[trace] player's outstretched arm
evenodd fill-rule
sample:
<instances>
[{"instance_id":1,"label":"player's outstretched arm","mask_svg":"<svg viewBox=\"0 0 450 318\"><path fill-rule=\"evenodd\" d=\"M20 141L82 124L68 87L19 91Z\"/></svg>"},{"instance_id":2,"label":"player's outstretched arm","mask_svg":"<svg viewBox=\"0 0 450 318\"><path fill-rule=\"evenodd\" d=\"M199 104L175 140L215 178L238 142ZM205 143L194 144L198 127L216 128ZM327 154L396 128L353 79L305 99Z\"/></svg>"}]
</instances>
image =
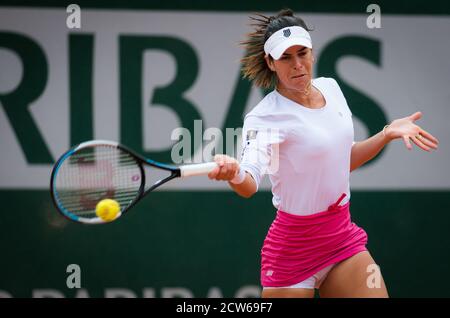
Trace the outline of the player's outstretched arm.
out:
<instances>
[{"instance_id":1,"label":"player's outstretched arm","mask_svg":"<svg viewBox=\"0 0 450 318\"><path fill-rule=\"evenodd\" d=\"M408 151L412 149L411 141L418 147L423 150L429 152L438 148L438 139L416 124L414 123L423 116L421 112L417 112L407 117L394 120L391 124L385 126L384 129L375 135L363 141L357 142L353 145L351 152L351 158L350 171L353 171L376 156L386 144L395 139L402 139Z\"/></svg>"}]
</instances>

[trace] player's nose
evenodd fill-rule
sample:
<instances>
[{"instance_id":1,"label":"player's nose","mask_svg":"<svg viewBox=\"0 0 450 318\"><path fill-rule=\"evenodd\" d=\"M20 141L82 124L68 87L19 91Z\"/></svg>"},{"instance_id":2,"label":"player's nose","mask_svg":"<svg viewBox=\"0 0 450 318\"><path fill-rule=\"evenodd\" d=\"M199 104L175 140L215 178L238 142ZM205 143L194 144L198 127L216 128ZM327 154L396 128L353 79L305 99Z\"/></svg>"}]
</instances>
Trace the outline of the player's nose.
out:
<instances>
[{"instance_id":1,"label":"player's nose","mask_svg":"<svg viewBox=\"0 0 450 318\"><path fill-rule=\"evenodd\" d=\"M297 56L294 56L292 60L293 64L293 67L296 69L301 69L303 66L301 60L301 58Z\"/></svg>"}]
</instances>

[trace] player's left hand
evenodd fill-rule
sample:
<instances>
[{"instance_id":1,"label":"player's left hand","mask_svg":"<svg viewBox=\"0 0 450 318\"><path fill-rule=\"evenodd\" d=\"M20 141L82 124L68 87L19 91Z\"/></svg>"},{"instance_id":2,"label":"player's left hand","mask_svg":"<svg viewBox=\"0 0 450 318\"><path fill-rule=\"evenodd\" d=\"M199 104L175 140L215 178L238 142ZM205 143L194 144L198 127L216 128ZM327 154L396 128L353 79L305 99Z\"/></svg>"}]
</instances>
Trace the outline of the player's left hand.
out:
<instances>
[{"instance_id":1,"label":"player's left hand","mask_svg":"<svg viewBox=\"0 0 450 318\"><path fill-rule=\"evenodd\" d=\"M418 120L422 117L422 112L418 112L406 117L394 120L386 129L385 132L386 136L391 140L399 138L402 138L408 150L412 149L411 141L419 147L425 151L429 152L433 149L437 149L439 142L437 138L436 138L416 124L414 122Z\"/></svg>"}]
</instances>

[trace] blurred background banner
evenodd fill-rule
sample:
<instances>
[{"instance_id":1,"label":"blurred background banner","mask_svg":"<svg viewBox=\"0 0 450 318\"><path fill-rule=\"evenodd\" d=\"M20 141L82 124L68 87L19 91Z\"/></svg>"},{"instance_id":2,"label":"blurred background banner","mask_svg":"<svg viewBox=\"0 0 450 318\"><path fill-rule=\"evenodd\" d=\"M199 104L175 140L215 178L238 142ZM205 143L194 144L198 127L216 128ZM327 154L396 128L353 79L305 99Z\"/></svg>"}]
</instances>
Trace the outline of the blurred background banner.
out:
<instances>
[{"instance_id":1,"label":"blurred background banner","mask_svg":"<svg viewBox=\"0 0 450 318\"><path fill-rule=\"evenodd\" d=\"M439 150L430 154L416 148L409 152L400 140L393 141L373 160L351 174L353 220L368 232L370 250L381 269L392 297L449 297L447 271L450 266L450 168L449 84L450 76L450 2L377 1L379 12L368 9L369 2L359 1L339 5L329 1L303 4L299 1L261 3L253 1L214 4L210 1L163 3L159 1L78 1L79 13L63 1L2 1L0 5L0 238L0 297L259 297L260 247L276 211L271 204L270 185L266 177L259 193L247 201L230 191L227 184L197 177L167 184L141 201L129 214L114 223L103 226L82 226L62 219L52 206L49 190L51 168L58 157L72 145L91 139L105 139L118 141L146 156L165 162L173 161L172 148L179 140L174 130L185 127L190 133L191 149L182 156L194 162L211 160L211 149L238 157L240 148L230 150L224 146L233 142L240 145L240 136L227 136L225 131L241 128L243 117L266 93L240 78L240 61L245 53L239 43L251 29L248 17L253 11L271 14L289 6L315 30L311 32L316 59L315 75L335 78L341 85L353 114L356 142L380 131L386 123L422 110L423 118L417 123L440 140ZM68 283L78 272L82 288L72 288ZM430 274L439 275L438 283L430 285ZM213 138L211 131L222 131L223 138Z\"/></svg>"}]
</instances>

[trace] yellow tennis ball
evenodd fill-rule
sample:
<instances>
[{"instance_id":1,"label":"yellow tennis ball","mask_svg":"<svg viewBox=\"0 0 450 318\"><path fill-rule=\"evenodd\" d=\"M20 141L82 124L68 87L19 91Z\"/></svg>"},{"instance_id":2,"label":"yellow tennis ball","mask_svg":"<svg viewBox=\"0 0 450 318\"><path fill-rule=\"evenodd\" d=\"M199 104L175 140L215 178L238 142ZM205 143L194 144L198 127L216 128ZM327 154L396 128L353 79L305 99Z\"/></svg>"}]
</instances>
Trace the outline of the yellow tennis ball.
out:
<instances>
[{"instance_id":1,"label":"yellow tennis ball","mask_svg":"<svg viewBox=\"0 0 450 318\"><path fill-rule=\"evenodd\" d=\"M117 218L120 214L120 205L116 200L108 199L102 199L96 206L96 215L100 218L105 221L112 221Z\"/></svg>"}]
</instances>

